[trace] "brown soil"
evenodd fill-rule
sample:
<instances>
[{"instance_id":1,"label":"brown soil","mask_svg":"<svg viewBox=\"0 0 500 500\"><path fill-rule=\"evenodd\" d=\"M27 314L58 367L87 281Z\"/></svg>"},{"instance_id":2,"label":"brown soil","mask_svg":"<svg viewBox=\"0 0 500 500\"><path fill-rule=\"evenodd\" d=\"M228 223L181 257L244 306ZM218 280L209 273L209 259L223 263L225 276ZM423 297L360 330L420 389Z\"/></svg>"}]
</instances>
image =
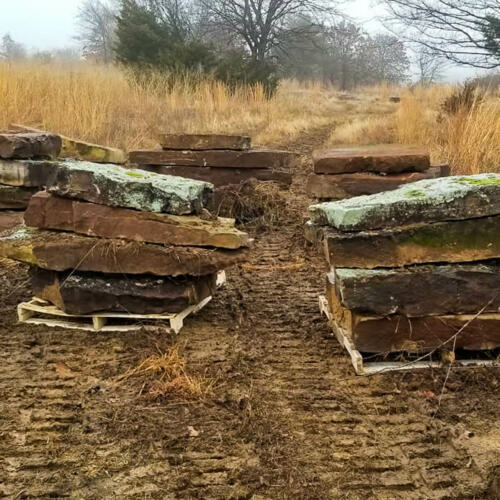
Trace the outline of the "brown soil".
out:
<instances>
[{"instance_id":1,"label":"brown soil","mask_svg":"<svg viewBox=\"0 0 500 500\"><path fill-rule=\"evenodd\" d=\"M178 339L156 330L129 334L98 334L16 325L15 304L29 297L25 267L5 261L0 263L2 368L0 375L0 495L12 498L69 497L73 498L264 499L493 499L499 487L500 453L500 372L492 369L451 370L437 411L446 370L356 378L345 353L338 345L318 311L317 298L324 288L325 263L317 251L305 245L301 235L301 224L308 201L303 192L305 174L311 167L306 161L297 170L286 213L278 228L258 233L250 262L230 271L226 288L201 313L188 319ZM148 356L165 350L177 343L191 373L215 380L214 393L201 400L185 401L174 397L152 400L146 395L147 378L133 378L118 387L113 380ZM291 145L307 153L314 142L306 137L307 143Z\"/></svg>"}]
</instances>

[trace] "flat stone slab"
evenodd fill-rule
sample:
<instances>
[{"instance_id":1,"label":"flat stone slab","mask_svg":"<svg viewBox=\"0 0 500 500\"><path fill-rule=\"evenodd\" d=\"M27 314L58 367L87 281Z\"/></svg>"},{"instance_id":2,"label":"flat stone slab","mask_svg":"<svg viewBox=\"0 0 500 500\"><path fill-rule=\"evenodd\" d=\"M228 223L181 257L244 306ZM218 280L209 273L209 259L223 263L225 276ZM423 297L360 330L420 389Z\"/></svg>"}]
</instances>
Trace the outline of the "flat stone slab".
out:
<instances>
[{"instance_id":1,"label":"flat stone slab","mask_svg":"<svg viewBox=\"0 0 500 500\"><path fill-rule=\"evenodd\" d=\"M395 190L368 196L362 196L335 202L327 202L310 206L309 210L312 221L322 225L328 225L343 231L358 231L400 226L414 223L435 222L476 218L496 215L500 214L500 174L491 173L466 176L454 176L425 180L401 186Z\"/></svg>"},{"instance_id":2,"label":"flat stone slab","mask_svg":"<svg viewBox=\"0 0 500 500\"><path fill-rule=\"evenodd\" d=\"M195 166L202 167L258 168L281 169L287 170L294 164L298 156L297 154L291 152L275 150L253 150L243 151L221 150L195 151L154 150L148 151L133 151L129 153L129 159L131 163L145 165Z\"/></svg>"},{"instance_id":3,"label":"flat stone slab","mask_svg":"<svg viewBox=\"0 0 500 500\"><path fill-rule=\"evenodd\" d=\"M398 269L359 269L335 268L335 279L337 294L342 305L355 312L387 316L393 314L400 314L411 317L419 317L431 315L464 314L474 314L481 311L500 313L500 263L487 263L440 265L421 265Z\"/></svg>"},{"instance_id":4,"label":"flat stone slab","mask_svg":"<svg viewBox=\"0 0 500 500\"><path fill-rule=\"evenodd\" d=\"M0 232L13 228L22 224L23 220L23 212L18 210L14 211L6 210L0 210Z\"/></svg>"},{"instance_id":5,"label":"flat stone slab","mask_svg":"<svg viewBox=\"0 0 500 500\"><path fill-rule=\"evenodd\" d=\"M426 352L440 347L455 335L457 331L462 330L456 338L455 348L471 350L488 350L500 347L500 314L496 313L482 314L476 317L472 315L447 315L410 318L399 314L383 317L356 313L347 309L340 304L335 289L335 280L333 273L329 273L327 279L327 296L330 309L338 326L342 328L350 337L356 349L362 352L373 353L385 353L402 351L413 352ZM449 342L444 346L453 349L453 342Z\"/></svg>"},{"instance_id":6,"label":"flat stone slab","mask_svg":"<svg viewBox=\"0 0 500 500\"><path fill-rule=\"evenodd\" d=\"M151 314L178 313L212 295L216 289L216 273L195 278L191 277L174 278L170 277L105 275L96 273L60 273L32 267L30 271L31 284L35 296L50 302L68 314L89 314L100 311L113 312L127 312L133 314Z\"/></svg>"},{"instance_id":7,"label":"flat stone slab","mask_svg":"<svg viewBox=\"0 0 500 500\"><path fill-rule=\"evenodd\" d=\"M337 267L358 268L397 267L423 263L444 262L471 262L482 260L500 258L500 215L467 220L417 224L390 229L354 232L345 232L323 227L326 257L330 265Z\"/></svg>"},{"instance_id":8,"label":"flat stone slab","mask_svg":"<svg viewBox=\"0 0 500 500\"><path fill-rule=\"evenodd\" d=\"M26 188L2 185L0 185L0 209L19 210L23 210L27 207L30 200L33 195L36 191L36 189L30 188Z\"/></svg>"},{"instance_id":9,"label":"flat stone slab","mask_svg":"<svg viewBox=\"0 0 500 500\"><path fill-rule=\"evenodd\" d=\"M14 133L12 134L0 134L0 158L5 159L20 159L43 158L51 159L57 157L61 150L62 142L60 136L55 134L43 133Z\"/></svg>"},{"instance_id":10,"label":"flat stone slab","mask_svg":"<svg viewBox=\"0 0 500 500\"><path fill-rule=\"evenodd\" d=\"M75 139L60 135L62 143L61 151L58 156L62 158L71 158L98 163L107 163L122 164L126 163L128 158L126 152L120 149L91 143ZM18 124L12 124L11 127L18 130L37 133L47 133L38 129Z\"/></svg>"},{"instance_id":11,"label":"flat stone slab","mask_svg":"<svg viewBox=\"0 0 500 500\"><path fill-rule=\"evenodd\" d=\"M159 137L159 142L163 149L168 150L246 150L250 149L252 139L248 136L233 135L213 134L161 134Z\"/></svg>"},{"instance_id":12,"label":"flat stone slab","mask_svg":"<svg viewBox=\"0 0 500 500\"><path fill-rule=\"evenodd\" d=\"M47 183L47 190L55 195L83 200L104 205L130 208L150 212L162 212L178 215L200 213L210 202L213 190L213 186L209 183L172 176L168 176L137 170L128 170L115 165L73 161L57 162L57 168Z\"/></svg>"},{"instance_id":13,"label":"flat stone slab","mask_svg":"<svg viewBox=\"0 0 500 500\"><path fill-rule=\"evenodd\" d=\"M21 261L47 270L64 271L72 270L124 274L151 274L161 276L179 276L183 275L200 276L214 273L231 266L245 261L248 253L246 248L234 250L191 247L166 246L155 244L115 239L104 239L82 236L77 234L35 229L24 226L0 234L0 257Z\"/></svg>"},{"instance_id":14,"label":"flat stone slab","mask_svg":"<svg viewBox=\"0 0 500 500\"><path fill-rule=\"evenodd\" d=\"M290 186L292 181L292 174L281 170L277 170L269 168L234 168L218 167L214 168L210 167L176 166L140 165L138 167L143 170L154 172L164 175L172 175L209 182L215 186L220 187L230 185L236 185L254 178L259 181L274 181L286 187Z\"/></svg>"},{"instance_id":15,"label":"flat stone slab","mask_svg":"<svg viewBox=\"0 0 500 500\"><path fill-rule=\"evenodd\" d=\"M128 209L111 207L72 199L58 197L42 191L32 198L25 215L25 225L39 228L69 231L87 235L108 238L115 238L171 245L194 246L207 246L234 249L249 245L250 241L247 233L235 229L234 219L216 218L205 220L195 216L180 216L148 212L140 212Z\"/></svg>"},{"instance_id":16,"label":"flat stone slab","mask_svg":"<svg viewBox=\"0 0 500 500\"><path fill-rule=\"evenodd\" d=\"M22 160L0 160L0 184L22 187L41 187L46 185L49 177L56 168L55 163L48 161Z\"/></svg>"},{"instance_id":17,"label":"flat stone slab","mask_svg":"<svg viewBox=\"0 0 500 500\"><path fill-rule=\"evenodd\" d=\"M375 146L362 146L313 151L312 155L314 168L314 172L318 174L336 174L362 172L389 173L396 173L412 171L424 171L430 167L430 155L426 148L397 145L377 145Z\"/></svg>"},{"instance_id":18,"label":"flat stone slab","mask_svg":"<svg viewBox=\"0 0 500 500\"><path fill-rule=\"evenodd\" d=\"M409 172L394 174L383 175L371 173L358 173L333 175L317 174L311 174L308 178L306 189L308 195L314 198L325 199L340 200L356 196L367 195L393 190L397 188L401 185L425 179L429 179L440 177L441 171L432 167L423 172Z\"/></svg>"}]
</instances>

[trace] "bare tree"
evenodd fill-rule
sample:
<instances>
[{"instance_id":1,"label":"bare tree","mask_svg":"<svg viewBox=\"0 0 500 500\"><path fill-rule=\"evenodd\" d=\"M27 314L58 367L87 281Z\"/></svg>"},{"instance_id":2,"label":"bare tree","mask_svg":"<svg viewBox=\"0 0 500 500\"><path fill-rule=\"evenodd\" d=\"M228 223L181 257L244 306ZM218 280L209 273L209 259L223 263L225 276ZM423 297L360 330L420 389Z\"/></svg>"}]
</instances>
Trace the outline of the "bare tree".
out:
<instances>
[{"instance_id":1,"label":"bare tree","mask_svg":"<svg viewBox=\"0 0 500 500\"><path fill-rule=\"evenodd\" d=\"M428 53L433 53L452 62L479 68L490 69L500 67L500 0L381 0L388 8L387 25L394 26L394 23L402 23L405 27L405 34L406 38L425 47Z\"/></svg>"},{"instance_id":2,"label":"bare tree","mask_svg":"<svg viewBox=\"0 0 500 500\"><path fill-rule=\"evenodd\" d=\"M334 2L330 0L199 0L200 5L210 18L210 26L232 35L233 39L242 41L256 61L263 61L273 51L279 50L285 40L289 41L294 35L303 35L306 30L313 28L315 24L313 18L319 14L325 15L334 11ZM305 23L290 22L302 18L309 21Z\"/></svg>"},{"instance_id":3,"label":"bare tree","mask_svg":"<svg viewBox=\"0 0 500 500\"><path fill-rule=\"evenodd\" d=\"M418 71L418 82L423 85L429 85L438 81L442 78L442 73L447 64L447 61L432 52L428 51L425 47L417 47L416 54L414 61Z\"/></svg>"},{"instance_id":4,"label":"bare tree","mask_svg":"<svg viewBox=\"0 0 500 500\"><path fill-rule=\"evenodd\" d=\"M78 12L78 21L80 33L77 39L81 42L84 56L106 62L111 62L113 58L113 44L115 39L116 19L116 13L114 7L110 4L102 0L85 0Z\"/></svg>"}]
</instances>

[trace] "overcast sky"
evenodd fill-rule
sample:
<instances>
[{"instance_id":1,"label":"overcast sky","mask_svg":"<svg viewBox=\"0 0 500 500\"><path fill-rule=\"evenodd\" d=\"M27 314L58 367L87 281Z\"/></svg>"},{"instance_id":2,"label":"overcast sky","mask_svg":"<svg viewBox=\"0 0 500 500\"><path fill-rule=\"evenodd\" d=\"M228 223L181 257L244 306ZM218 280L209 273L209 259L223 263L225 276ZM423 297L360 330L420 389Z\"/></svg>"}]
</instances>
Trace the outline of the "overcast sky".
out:
<instances>
[{"instance_id":1,"label":"overcast sky","mask_svg":"<svg viewBox=\"0 0 500 500\"><path fill-rule=\"evenodd\" d=\"M79 6L84 0L0 0L0 36L8 32L15 40L22 43L30 49L48 49L65 47L76 44L74 39L77 29L75 21ZM344 13L361 23L369 32L383 31L383 28L377 18L384 11L377 4L376 0L347 0L342 3ZM447 72L447 80L461 80L474 74L471 70L460 68L450 68Z\"/></svg>"}]
</instances>

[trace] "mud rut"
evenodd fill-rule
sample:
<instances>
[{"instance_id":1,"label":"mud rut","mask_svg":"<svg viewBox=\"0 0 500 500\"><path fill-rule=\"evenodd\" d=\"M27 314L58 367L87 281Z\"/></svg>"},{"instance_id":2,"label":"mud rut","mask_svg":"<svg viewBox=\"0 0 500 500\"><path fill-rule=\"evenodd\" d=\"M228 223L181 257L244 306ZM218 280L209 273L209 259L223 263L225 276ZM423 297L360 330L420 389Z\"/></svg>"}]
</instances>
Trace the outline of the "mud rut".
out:
<instances>
[{"instance_id":1,"label":"mud rut","mask_svg":"<svg viewBox=\"0 0 500 500\"><path fill-rule=\"evenodd\" d=\"M308 204L302 190L308 165L303 165L295 180L289 202L292 216L284 217L279 228L256 235L256 245L250 263L230 272L228 286L206 309L188 321L178 340L155 331L126 335L100 335L15 325L13 309L18 301L29 296L23 267L14 265L0 268L0 282L5 294L1 305L0 438L0 495L12 498L235 498L261 500L266 498L435 499L493 498L489 485L500 456L498 417L500 410L498 371L451 371L437 416L433 418L445 373L430 372L357 378L319 313L316 299L323 289L325 266L317 251L306 246L300 236L302 209ZM133 381L121 387L113 386L113 378L148 355L179 341L191 370L217 379L215 395L202 402L152 401L139 394L146 380Z\"/></svg>"}]
</instances>

